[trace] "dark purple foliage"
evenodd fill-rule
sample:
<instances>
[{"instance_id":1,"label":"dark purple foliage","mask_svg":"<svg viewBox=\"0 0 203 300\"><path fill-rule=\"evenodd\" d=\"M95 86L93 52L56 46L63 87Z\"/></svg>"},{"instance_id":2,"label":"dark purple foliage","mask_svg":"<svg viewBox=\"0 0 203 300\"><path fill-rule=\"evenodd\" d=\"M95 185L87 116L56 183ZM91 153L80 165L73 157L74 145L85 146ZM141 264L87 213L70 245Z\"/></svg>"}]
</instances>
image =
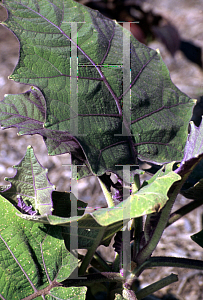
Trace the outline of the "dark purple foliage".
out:
<instances>
[{"instance_id":1,"label":"dark purple foliage","mask_svg":"<svg viewBox=\"0 0 203 300\"><path fill-rule=\"evenodd\" d=\"M18 210L22 213L30 215L34 215L37 214L37 211L33 211L32 209L32 205L28 206L25 203L20 195L17 195L18 204L17 205Z\"/></svg>"}]
</instances>

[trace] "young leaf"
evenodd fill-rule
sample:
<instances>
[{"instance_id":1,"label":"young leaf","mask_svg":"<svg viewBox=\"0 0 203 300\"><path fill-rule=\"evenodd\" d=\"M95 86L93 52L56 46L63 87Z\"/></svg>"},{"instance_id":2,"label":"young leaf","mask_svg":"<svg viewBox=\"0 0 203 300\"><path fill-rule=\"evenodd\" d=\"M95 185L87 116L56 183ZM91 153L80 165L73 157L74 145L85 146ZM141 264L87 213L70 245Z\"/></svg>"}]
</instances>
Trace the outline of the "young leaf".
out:
<instances>
[{"instance_id":1,"label":"young leaf","mask_svg":"<svg viewBox=\"0 0 203 300\"><path fill-rule=\"evenodd\" d=\"M183 182L188 179L188 183L187 180L184 187L183 185L183 191L180 192L185 195L187 198L187 194L191 196L195 196L195 195L200 193L201 191L202 185L201 183L195 184L199 179L201 182L201 177L202 173L201 171L197 174L197 170L201 169L203 156L203 142L202 144L203 136L203 123L202 121L199 127L195 126L194 122L191 121L190 124L190 133L189 133L184 152L184 156L182 160L180 166L174 171L178 174L183 178ZM191 179L194 185L196 186L192 187L190 181L191 181ZM188 178L189 174L191 177ZM195 172L195 168L197 169Z\"/></svg>"},{"instance_id":2,"label":"young leaf","mask_svg":"<svg viewBox=\"0 0 203 300\"><path fill-rule=\"evenodd\" d=\"M186 162L193 158L197 158L199 156L203 154L203 142L202 144L203 138L203 122L201 122L199 127L195 126L194 122L192 120L190 123L190 133L188 136L188 137L184 151L184 156L179 169L181 170L181 166Z\"/></svg>"},{"instance_id":3,"label":"young leaf","mask_svg":"<svg viewBox=\"0 0 203 300\"><path fill-rule=\"evenodd\" d=\"M52 225L59 225L63 226L63 234L64 240L68 249L70 244L70 226L77 227L78 248L83 248L90 249L94 244L97 239L98 241L98 245L101 244L108 246L114 234L120 230L129 220L129 218L134 218L154 212L162 208L168 199L167 193L172 184L176 181L180 179L180 176L170 171L170 167L166 168L166 174L157 178L150 184L142 188L136 193L132 195L118 205L111 208L105 208L99 209L89 214L87 213L82 216L65 217L61 217L53 215L36 216L20 215L19 216L25 219ZM124 210L129 212L129 216L127 218Z\"/></svg>"},{"instance_id":4,"label":"young leaf","mask_svg":"<svg viewBox=\"0 0 203 300\"><path fill-rule=\"evenodd\" d=\"M80 217L63 218L52 215L44 216L37 216L19 215L26 219L50 224L55 225L70 226L70 222L78 222L78 228L83 224L85 224L81 227L87 228L91 228L93 223L95 227L114 225L120 227L120 222L127 221L124 214L124 210L129 210L129 218L136 218L144 215L153 213L160 209L164 206L168 199L167 194L169 190L173 183L181 179L179 175L173 172L167 172L167 174L157 178L150 184L140 189L137 193L133 194L125 200L112 208L105 208L99 209L90 214L86 214Z\"/></svg>"},{"instance_id":5,"label":"young leaf","mask_svg":"<svg viewBox=\"0 0 203 300\"><path fill-rule=\"evenodd\" d=\"M77 234L76 239L78 236L78 249L87 249L91 248L94 244L98 236L101 236L99 244L104 244L102 245L108 246L112 238L115 233L122 229L122 228L126 223L126 221L120 220L117 222L112 221L106 226L101 225L96 219L95 221L94 213L90 214L85 214L82 216L78 216L66 218L53 215L51 219L48 215L40 216L22 214L18 214L18 216L24 219L42 223L46 224L57 225L61 225L63 228L63 235L67 248L71 247L70 246L70 226L77 227ZM100 208L101 212L104 210Z\"/></svg>"},{"instance_id":6,"label":"young leaf","mask_svg":"<svg viewBox=\"0 0 203 300\"><path fill-rule=\"evenodd\" d=\"M165 165L160 169L148 180L143 182L142 187L143 187L152 183L158 178L164 175L166 175L171 172L173 171L173 167L175 162L171 162L171 163Z\"/></svg>"},{"instance_id":7,"label":"young leaf","mask_svg":"<svg viewBox=\"0 0 203 300\"><path fill-rule=\"evenodd\" d=\"M26 212L28 206L31 204L34 210L38 211L40 215L47 214L51 214L53 208L52 199L51 195L54 189L54 185L49 182L47 175L47 169L43 168L38 161L34 154L33 148L30 146L28 146L27 151L24 157L18 165L14 166L15 169L17 169L16 175L12 178L7 178L5 179L11 183L11 187L7 189L0 193L2 195L6 198L13 204L22 212L22 208Z\"/></svg>"},{"instance_id":8,"label":"young leaf","mask_svg":"<svg viewBox=\"0 0 203 300\"><path fill-rule=\"evenodd\" d=\"M55 140L60 145L64 140L63 134L73 137L74 143L72 151L67 143L63 143L62 151L73 152L76 145L81 147L93 174L102 175L108 170L118 174L123 169L117 165L137 164L137 157L141 159L161 163L173 160L181 160L187 135L187 128L192 112L193 102L172 83L168 71L159 54L155 51L140 43L116 22L103 16L98 12L84 6L71 0L64 1L60 0L54 3L43 0L19 1L5 0L4 4L8 11L8 18L5 24L15 33L20 43L20 55L19 62L11 78L17 81L37 86L42 92L46 100L46 121L44 125L53 138L46 141L50 154L59 154L61 150L58 146L55 153ZM122 43L126 39L130 39L129 46L123 51ZM126 101L130 101L123 112L122 107ZM126 56L129 57L130 68L126 61Z\"/></svg>"},{"instance_id":9,"label":"young leaf","mask_svg":"<svg viewBox=\"0 0 203 300\"><path fill-rule=\"evenodd\" d=\"M29 215L34 215L38 212L37 211L33 211L32 209L32 205L28 206L25 204L21 196L19 195L17 195L18 203L16 207L19 209L21 213L27 213Z\"/></svg>"},{"instance_id":10,"label":"young leaf","mask_svg":"<svg viewBox=\"0 0 203 300\"><path fill-rule=\"evenodd\" d=\"M126 200L118 204L115 208L109 209L103 209L103 213L100 209L93 214L95 218L100 224L107 225L107 224L118 221L124 218L124 210L130 210L130 218L136 218L148 214L159 211L166 203L168 199L168 195L167 194L169 190L173 183L181 179L179 175L178 176L173 172L169 172L169 173L158 178L153 182L145 187L141 188L137 193L133 194ZM105 214L104 210L108 210Z\"/></svg>"},{"instance_id":11,"label":"young leaf","mask_svg":"<svg viewBox=\"0 0 203 300\"><path fill-rule=\"evenodd\" d=\"M0 213L1 217L0 232L0 298L7 300L14 299L22 299L31 295L35 298L39 299L45 299L49 300L58 299L64 300L69 299L74 300L78 299L85 300L86 287L77 288L73 287L69 288L64 288L61 284L62 281L68 278L75 268L74 263L76 259L71 253L66 250L62 236L60 227L40 224L35 224L32 222L22 220L16 216L16 208L0 195Z\"/></svg>"}]
</instances>

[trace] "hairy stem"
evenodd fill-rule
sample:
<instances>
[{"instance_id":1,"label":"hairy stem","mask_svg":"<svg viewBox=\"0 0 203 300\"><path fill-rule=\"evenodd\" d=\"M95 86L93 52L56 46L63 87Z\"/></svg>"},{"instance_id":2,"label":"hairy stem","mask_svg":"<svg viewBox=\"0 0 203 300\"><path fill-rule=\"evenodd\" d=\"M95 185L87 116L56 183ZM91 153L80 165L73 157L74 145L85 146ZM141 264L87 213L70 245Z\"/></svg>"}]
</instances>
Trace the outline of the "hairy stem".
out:
<instances>
[{"instance_id":1,"label":"hairy stem","mask_svg":"<svg viewBox=\"0 0 203 300\"><path fill-rule=\"evenodd\" d=\"M48 294L51 289L55 287L59 287L63 285L62 284L55 281L53 281L50 285L43 289L35 292L32 294L22 299L23 300L31 300L36 298L42 296L42 297Z\"/></svg>"},{"instance_id":2,"label":"hairy stem","mask_svg":"<svg viewBox=\"0 0 203 300\"><path fill-rule=\"evenodd\" d=\"M168 285L177 281L178 281L178 276L172 273L168 276L150 285L135 293L136 294L137 300L140 300L149 295L155 292Z\"/></svg>"},{"instance_id":3,"label":"hairy stem","mask_svg":"<svg viewBox=\"0 0 203 300\"><path fill-rule=\"evenodd\" d=\"M142 216L138 218L134 218L132 224L133 229L134 227L134 235L133 252L133 261L139 251L140 247L140 245L141 233L143 229L143 218ZM140 188L140 175L136 174L134 176L134 184L131 186L133 187L132 192L133 193L137 192Z\"/></svg>"},{"instance_id":4,"label":"hairy stem","mask_svg":"<svg viewBox=\"0 0 203 300\"><path fill-rule=\"evenodd\" d=\"M171 215L169 219L166 227L170 226L172 224L178 220L182 217L184 216L195 209L203 204L203 200L195 200L182 207L176 211L172 214Z\"/></svg>"},{"instance_id":5,"label":"hairy stem","mask_svg":"<svg viewBox=\"0 0 203 300\"><path fill-rule=\"evenodd\" d=\"M178 183L174 184L175 188L174 186L172 193L170 195L169 199L166 204L163 208L160 214L160 218L159 219L156 227L149 241L138 254L136 258L136 264L141 265L149 258L156 247L160 239L167 224L172 207L183 183L184 183L184 180L182 180L182 184Z\"/></svg>"},{"instance_id":6,"label":"hairy stem","mask_svg":"<svg viewBox=\"0 0 203 300\"><path fill-rule=\"evenodd\" d=\"M151 221L151 215L149 215L151 214L147 215L145 222L144 231L144 235L146 243L147 242L149 242L150 238Z\"/></svg>"},{"instance_id":7,"label":"hairy stem","mask_svg":"<svg viewBox=\"0 0 203 300\"><path fill-rule=\"evenodd\" d=\"M119 272L120 268L120 256L117 252L115 258L115 259L113 263L113 271L115 272Z\"/></svg>"},{"instance_id":8,"label":"hairy stem","mask_svg":"<svg viewBox=\"0 0 203 300\"><path fill-rule=\"evenodd\" d=\"M109 208L116 206L114 204L114 203L111 192L109 192L107 188L100 178L98 177L97 177L98 179L103 192Z\"/></svg>"},{"instance_id":9,"label":"hairy stem","mask_svg":"<svg viewBox=\"0 0 203 300\"><path fill-rule=\"evenodd\" d=\"M134 176L134 180L132 181L134 181L132 185L132 193L136 193L140 188L140 175L139 174L135 174Z\"/></svg>"},{"instance_id":10,"label":"hairy stem","mask_svg":"<svg viewBox=\"0 0 203 300\"><path fill-rule=\"evenodd\" d=\"M138 253L140 249L140 246L141 234L143 230L143 217L139 217L134 219L133 220L132 226L134 227L134 234L133 251L133 260L134 260Z\"/></svg>"},{"instance_id":11,"label":"hairy stem","mask_svg":"<svg viewBox=\"0 0 203 300\"><path fill-rule=\"evenodd\" d=\"M150 258L146 261L139 267L135 269L133 273L137 275L135 276L139 276L145 269L148 269L154 267L175 267L192 269L203 270L203 261L199 260L190 259L186 258L170 257L158 257L155 256Z\"/></svg>"},{"instance_id":12,"label":"hairy stem","mask_svg":"<svg viewBox=\"0 0 203 300\"><path fill-rule=\"evenodd\" d=\"M156 247L158 243L167 224L168 218L175 199L170 199L166 204L166 205L162 210L160 218L156 227L154 231L150 240L149 241L138 254L136 258L136 263L139 265L141 265L149 258Z\"/></svg>"},{"instance_id":13,"label":"hairy stem","mask_svg":"<svg viewBox=\"0 0 203 300\"><path fill-rule=\"evenodd\" d=\"M87 253L84 258L80 267L78 271L78 275L81 276L85 274L86 270L92 259L101 241L105 231L105 227L103 227L100 231L95 240L94 243L91 248L89 248Z\"/></svg>"},{"instance_id":14,"label":"hairy stem","mask_svg":"<svg viewBox=\"0 0 203 300\"><path fill-rule=\"evenodd\" d=\"M109 266L97 252L95 252L94 257L94 258L100 265L105 271L110 272L111 270Z\"/></svg>"}]
</instances>

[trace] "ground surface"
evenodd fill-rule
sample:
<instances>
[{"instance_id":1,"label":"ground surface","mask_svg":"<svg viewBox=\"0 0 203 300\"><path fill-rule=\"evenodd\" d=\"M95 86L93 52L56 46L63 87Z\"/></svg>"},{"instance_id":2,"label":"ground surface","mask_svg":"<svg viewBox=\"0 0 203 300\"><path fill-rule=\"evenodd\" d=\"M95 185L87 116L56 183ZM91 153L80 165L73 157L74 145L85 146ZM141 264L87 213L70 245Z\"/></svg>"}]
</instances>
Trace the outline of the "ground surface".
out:
<instances>
[{"instance_id":1,"label":"ground surface","mask_svg":"<svg viewBox=\"0 0 203 300\"><path fill-rule=\"evenodd\" d=\"M56 185L57 190L64 191L69 190L70 178L70 167L62 165L70 163L70 158L68 154L52 157L48 157L46 148L40 136L24 136L18 137L16 128L3 131L0 131L0 184L6 184L3 177L12 177L15 173L12 166L19 163L25 153L27 146L31 144L34 148L35 153L41 164L49 169L49 177L52 183ZM203 1L169 0L160 1L156 0L147 0L144 6L145 9L151 9L155 12L162 14L172 22L178 29L181 36L185 39L190 40L203 48ZM190 239L191 235L201 230L201 209L198 209L188 215L166 230L154 254L160 256L160 255L186 257L196 259L203 259L202 249ZM197 98L203 94L203 73L201 68L190 62L178 51L173 58L163 45L159 41L154 41L149 46L155 49L159 48L162 56L169 69L173 82L184 92L193 98ZM141 276L141 284L146 285L172 273L179 274L179 282L171 285L157 293L160 297L168 293L171 293L181 300L203 300L203 272L188 270L177 270L174 268L164 268L145 271ZM18 61L18 42L12 34L0 26L0 100L3 99L4 94L13 93L20 93L25 91L28 87L8 80L8 78ZM79 183L79 198L89 201L89 205L94 205L96 199L104 199L96 178L92 177L87 180L81 180ZM179 198L176 203L176 208L189 201L183 198ZM105 254L105 248L101 249Z\"/></svg>"}]
</instances>

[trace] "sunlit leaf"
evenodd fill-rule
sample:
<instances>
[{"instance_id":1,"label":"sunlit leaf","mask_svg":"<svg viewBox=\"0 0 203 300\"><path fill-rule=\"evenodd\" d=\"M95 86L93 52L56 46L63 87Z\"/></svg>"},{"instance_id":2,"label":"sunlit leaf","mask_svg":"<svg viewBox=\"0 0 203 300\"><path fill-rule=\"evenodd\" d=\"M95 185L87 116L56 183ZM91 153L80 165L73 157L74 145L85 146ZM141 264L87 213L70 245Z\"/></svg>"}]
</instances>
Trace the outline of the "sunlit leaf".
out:
<instances>
[{"instance_id":1,"label":"sunlit leaf","mask_svg":"<svg viewBox=\"0 0 203 300\"><path fill-rule=\"evenodd\" d=\"M131 218L135 218L158 211L163 207L168 199L167 194L169 190L173 183L181 179L179 175L173 172L168 172L168 169L165 176L163 171L163 174L151 183L146 186L142 188L136 193L131 195L125 200L112 208L104 208L98 209L91 213L84 215L80 217L63 218L52 215L44 216L37 216L19 215L26 219L49 224L56 225L69 226L75 222L77 222L79 228L84 221L84 227L91 228L91 224L95 224L97 227L102 226L116 225Z\"/></svg>"},{"instance_id":2,"label":"sunlit leaf","mask_svg":"<svg viewBox=\"0 0 203 300\"><path fill-rule=\"evenodd\" d=\"M74 300L79 299L84 300L86 287L76 288L66 288L59 286L60 282L68 278L73 271L78 260L66 250L63 239L60 226L53 226L33 223L19 218L16 214L17 210L9 201L0 196L0 215L1 216L0 231L0 298L8 300L13 299L22 299L31 295L39 300L46 299L42 295L43 290L47 300L60 299L56 297L60 294L61 300L65 300L69 299ZM56 291L54 287L58 289Z\"/></svg>"}]
</instances>

